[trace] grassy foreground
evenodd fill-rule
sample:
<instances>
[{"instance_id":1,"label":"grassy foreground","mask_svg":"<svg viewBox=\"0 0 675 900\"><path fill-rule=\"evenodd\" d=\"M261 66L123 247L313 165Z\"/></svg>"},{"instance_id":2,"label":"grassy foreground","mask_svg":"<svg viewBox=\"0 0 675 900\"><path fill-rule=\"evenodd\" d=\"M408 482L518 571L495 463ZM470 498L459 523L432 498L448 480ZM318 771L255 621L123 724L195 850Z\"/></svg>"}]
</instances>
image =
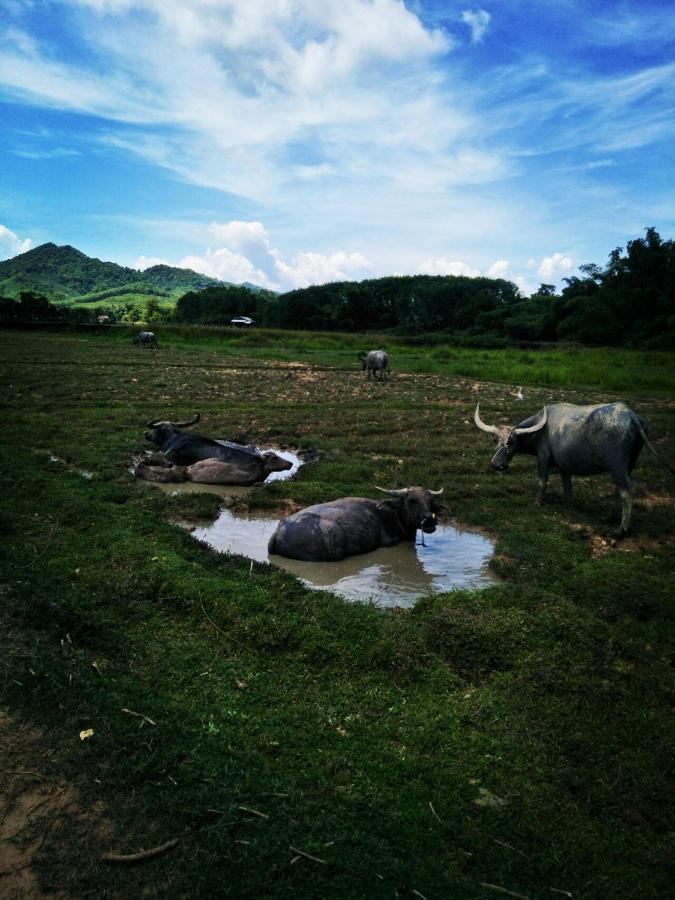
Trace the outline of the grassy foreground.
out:
<instances>
[{"instance_id":1,"label":"grassy foreground","mask_svg":"<svg viewBox=\"0 0 675 900\"><path fill-rule=\"evenodd\" d=\"M554 477L543 509L534 510L535 462L517 458L504 478L488 471L492 444L470 424L477 398L485 420L520 419L553 399L584 403L617 398L618 381L632 368L642 376L620 395L651 422L653 442L665 457L675 457L675 410L666 375L670 357L596 351L541 355L433 348L392 354L393 376L385 383L367 383L353 358L364 339L344 336L234 336L229 344L197 330L166 332L158 352L134 350L119 331L100 334L0 333L2 438L2 547L0 679L6 715L0 723L0 789L5 812L16 811L38 778L50 815L26 817L19 831L2 837L18 854L16 865L0 865L0 896L24 863L37 885L77 896L488 898L492 897L661 898L670 888L672 720L669 709L675 519L671 477L645 449L635 472L634 536L616 544L611 540L609 478L575 479L575 504L566 507ZM411 611L384 611L306 589L289 574L237 557L217 556L170 522L215 512L218 500L208 495L174 498L128 476L147 419L201 411L204 434L250 432L256 441L316 448L321 461L302 468L296 481L255 490L251 502L261 506L300 505L350 494L374 496L373 485L441 487L457 520L488 531L498 540L494 565L504 583L480 592L455 592L423 598ZM126 853L176 838L178 846L133 868L100 860L110 850ZM524 383L525 404L512 395Z\"/></svg>"}]
</instances>

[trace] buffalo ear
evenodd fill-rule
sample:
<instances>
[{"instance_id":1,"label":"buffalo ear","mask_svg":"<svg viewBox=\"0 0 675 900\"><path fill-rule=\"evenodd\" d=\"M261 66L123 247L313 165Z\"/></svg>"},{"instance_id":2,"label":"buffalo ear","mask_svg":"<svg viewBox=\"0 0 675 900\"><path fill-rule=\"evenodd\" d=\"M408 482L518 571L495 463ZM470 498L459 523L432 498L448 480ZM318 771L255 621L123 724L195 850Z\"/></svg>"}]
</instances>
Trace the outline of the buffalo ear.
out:
<instances>
[{"instance_id":1,"label":"buffalo ear","mask_svg":"<svg viewBox=\"0 0 675 900\"><path fill-rule=\"evenodd\" d=\"M383 509L396 510L400 510L404 503L404 498L388 498L377 502L377 510Z\"/></svg>"}]
</instances>

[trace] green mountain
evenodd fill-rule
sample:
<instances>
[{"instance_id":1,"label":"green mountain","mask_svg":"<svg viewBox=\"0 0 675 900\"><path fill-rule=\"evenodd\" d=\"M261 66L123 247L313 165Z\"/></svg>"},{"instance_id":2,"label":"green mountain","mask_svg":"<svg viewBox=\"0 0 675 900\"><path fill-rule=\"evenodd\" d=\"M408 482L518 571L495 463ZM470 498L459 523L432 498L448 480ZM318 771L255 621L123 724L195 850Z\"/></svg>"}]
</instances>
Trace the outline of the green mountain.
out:
<instances>
[{"instance_id":1,"label":"green mountain","mask_svg":"<svg viewBox=\"0 0 675 900\"><path fill-rule=\"evenodd\" d=\"M199 274L191 270L162 265L157 265L141 271L90 257L70 245L58 246L53 243L46 243L11 259L0 262L0 296L17 297L24 291L33 291L56 301L71 300L94 301L102 298L101 293L110 296L128 293L152 295L162 297L177 297L188 291L202 290L207 287L222 286L225 282Z\"/></svg>"}]
</instances>

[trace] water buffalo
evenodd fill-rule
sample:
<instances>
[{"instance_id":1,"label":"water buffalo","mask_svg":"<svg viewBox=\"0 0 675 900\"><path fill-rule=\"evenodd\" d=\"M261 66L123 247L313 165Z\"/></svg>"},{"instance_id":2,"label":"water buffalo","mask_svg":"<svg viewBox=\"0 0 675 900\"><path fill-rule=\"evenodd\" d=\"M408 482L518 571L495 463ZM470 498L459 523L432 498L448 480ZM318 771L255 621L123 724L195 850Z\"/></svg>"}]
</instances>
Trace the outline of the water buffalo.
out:
<instances>
[{"instance_id":1,"label":"water buffalo","mask_svg":"<svg viewBox=\"0 0 675 900\"><path fill-rule=\"evenodd\" d=\"M146 440L158 446L168 461L178 466L192 466L197 463L209 460L209 465L197 469L187 476L192 480L207 479L205 483L223 483L252 484L263 481L272 471L283 471L292 468L292 463L282 458L272 451L262 452L252 445L241 445L227 441L219 441L197 434L186 433L179 429L195 425L200 417L197 413L192 419L184 422L152 421L148 423L148 430L145 434ZM216 477L215 461L221 463Z\"/></svg>"},{"instance_id":2,"label":"water buffalo","mask_svg":"<svg viewBox=\"0 0 675 900\"><path fill-rule=\"evenodd\" d=\"M286 471L292 468L293 464L272 451L261 452L254 449L252 454L240 455L226 462L217 458L209 458L196 462L187 468L187 478L194 482L206 484L233 484L248 485L265 480L271 472L280 471ZM244 451L249 448L241 447Z\"/></svg>"},{"instance_id":3,"label":"water buffalo","mask_svg":"<svg viewBox=\"0 0 675 900\"><path fill-rule=\"evenodd\" d=\"M377 379L379 372L379 379L386 377L386 372L389 362L388 354L382 350L374 350L367 353L363 354L358 357L362 364L363 370L367 372L368 380L372 376Z\"/></svg>"},{"instance_id":4,"label":"water buffalo","mask_svg":"<svg viewBox=\"0 0 675 900\"><path fill-rule=\"evenodd\" d=\"M148 347L158 349L158 344L154 333L149 331L142 331L132 339L134 346Z\"/></svg>"},{"instance_id":5,"label":"water buffalo","mask_svg":"<svg viewBox=\"0 0 675 900\"><path fill-rule=\"evenodd\" d=\"M391 546L405 540L414 541L417 529L427 533L435 532L437 512L441 509L436 500L444 490L430 491L420 487L412 487L400 490L377 489L388 495L388 500L378 501L365 498L349 497L311 506L282 520L268 543L268 553L306 561L337 561L347 556L365 553L384 546Z\"/></svg>"},{"instance_id":6,"label":"water buffalo","mask_svg":"<svg viewBox=\"0 0 675 900\"><path fill-rule=\"evenodd\" d=\"M632 505L629 477L644 443L649 443L647 439L649 425L621 401L607 404L580 406L564 403L550 405L513 427L488 425L482 422L477 403L474 419L479 429L494 435L497 448L492 460L493 468L500 471L505 470L516 451L537 456L539 484L535 502L540 505L544 496L550 468L560 471L565 499L572 500L572 475L590 475L609 472L613 479L622 504L620 532L624 533L629 529Z\"/></svg>"}]
</instances>

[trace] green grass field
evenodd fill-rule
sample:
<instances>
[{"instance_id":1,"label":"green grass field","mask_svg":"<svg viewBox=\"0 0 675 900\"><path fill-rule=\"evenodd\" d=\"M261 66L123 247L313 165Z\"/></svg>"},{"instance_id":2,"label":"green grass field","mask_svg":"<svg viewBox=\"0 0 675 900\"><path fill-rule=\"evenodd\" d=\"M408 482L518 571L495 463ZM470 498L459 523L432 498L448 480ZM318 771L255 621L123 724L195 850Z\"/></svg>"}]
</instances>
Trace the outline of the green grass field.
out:
<instances>
[{"instance_id":1,"label":"green grass field","mask_svg":"<svg viewBox=\"0 0 675 900\"><path fill-rule=\"evenodd\" d=\"M672 845L672 615L675 518L672 478L645 449L635 471L634 532L622 542L612 540L610 478L576 478L574 503L566 506L554 476L543 508L534 509L534 460L517 457L507 477L490 472L491 442L471 424L477 399L485 420L518 420L555 399L581 403L622 398L651 422L651 439L662 455L674 459L673 355L608 350L494 351L412 346L387 339L394 371L385 383L367 383L355 355L382 342L367 336L158 327L160 351L134 349L129 328L90 333L0 333L2 441L2 720L0 724L0 797L13 828L0 834L9 862L0 864L0 889L59 890L66 896L425 898L663 898L671 887L667 858ZM171 496L129 476L130 456L142 448L146 420L202 413L201 432L218 437L246 430L260 443L315 448L321 457L291 481L255 489L251 504L271 508L350 495L375 496L374 485L443 487L457 521L487 531L498 541L493 566L503 582L486 590L429 595L410 610L382 610L309 590L287 573L235 556L218 556L171 522L214 515L220 499L211 495ZM102 861L104 852L128 853L172 839L179 845L134 867ZM525 403L512 395L523 384Z\"/></svg>"}]
</instances>

